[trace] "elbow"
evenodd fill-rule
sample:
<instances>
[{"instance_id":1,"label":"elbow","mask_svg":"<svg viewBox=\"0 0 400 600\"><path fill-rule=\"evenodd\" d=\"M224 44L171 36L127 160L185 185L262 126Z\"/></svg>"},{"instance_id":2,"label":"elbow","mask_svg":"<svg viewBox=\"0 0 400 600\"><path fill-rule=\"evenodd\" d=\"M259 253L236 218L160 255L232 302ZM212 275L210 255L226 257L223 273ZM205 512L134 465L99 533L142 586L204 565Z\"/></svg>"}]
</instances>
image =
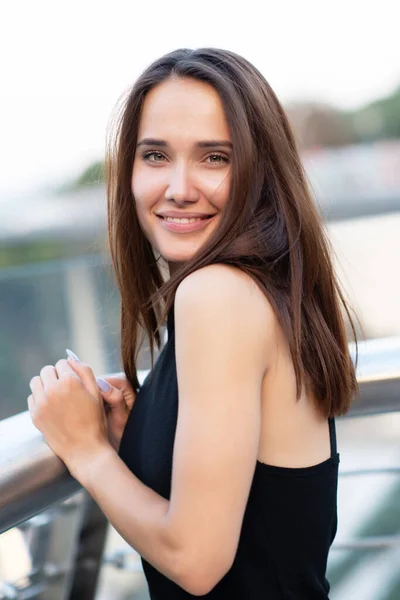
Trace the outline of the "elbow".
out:
<instances>
[{"instance_id":1,"label":"elbow","mask_svg":"<svg viewBox=\"0 0 400 600\"><path fill-rule=\"evenodd\" d=\"M203 596L212 591L214 587L218 584L231 568L234 560L226 560L221 557L212 557L215 559L211 561L212 551L207 556L201 557L197 556L197 560L183 560L180 564L179 572L176 575L175 582L186 592L194 596Z\"/></svg>"},{"instance_id":2,"label":"elbow","mask_svg":"<svg viewBox=\"0 0 400 600\"><path fill-rule=\"evenodd\" d=\"M220 543L214 538L206 535L207 539L200 539L200 536L192 533L189 537L177 536L176 531L172 537L170 528L167 535L169 551L166 562L168 566L163 573L186 592L194 596L204 596L212 591L231 569L234 562L237 550L237 541L233 539L231 545L226 538L224 543Z\"/></svg>"},{"instance_id":3,"label":"elbow","mask_svg":"<svg viewBox=\"0 0 400 600\"><path fill-rule=\"evenodd\" d=\"M190 594L190 595L198 597L202 597L210 593L214 588L217 585L218 581L214 583L215 582L210 583L206 581L190 581L187 585L181 586L183 590Z\"/></svg>"}]
</instances>

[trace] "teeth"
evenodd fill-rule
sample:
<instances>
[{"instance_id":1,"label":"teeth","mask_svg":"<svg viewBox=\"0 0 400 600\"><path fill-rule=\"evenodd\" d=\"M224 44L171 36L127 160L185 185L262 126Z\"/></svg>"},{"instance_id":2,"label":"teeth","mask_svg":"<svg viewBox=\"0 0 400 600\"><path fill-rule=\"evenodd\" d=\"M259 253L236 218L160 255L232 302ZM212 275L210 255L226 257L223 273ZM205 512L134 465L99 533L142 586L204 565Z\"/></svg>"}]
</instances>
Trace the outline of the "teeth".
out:
<instances>
[{"instance_id":1,"label":"teeth","mask_svg":"<svg viewBox=\"0 0 400 600\"><path fill-rule=\"evenodd\" d=\"M164 217L164 220L171 222L182 223L189 223L199 221L203 219L201 218L178 218L168 217Z\"/></svg>"}]
</instances>

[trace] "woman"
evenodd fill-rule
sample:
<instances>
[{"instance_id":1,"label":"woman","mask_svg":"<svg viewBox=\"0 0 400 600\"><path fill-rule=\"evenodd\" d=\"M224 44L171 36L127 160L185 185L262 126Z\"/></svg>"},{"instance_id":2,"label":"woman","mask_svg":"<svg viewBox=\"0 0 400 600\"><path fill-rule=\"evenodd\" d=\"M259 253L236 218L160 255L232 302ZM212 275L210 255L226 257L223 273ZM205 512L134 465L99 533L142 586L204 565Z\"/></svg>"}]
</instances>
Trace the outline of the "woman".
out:
<instances>
[{"instance_id":1,"label":"woman","mask_svg":"<svg viewBox=\"0 0 400 600\"><path fill-rule=\"evenodd\" d=\"M265 79L248 61L231 52L215 49L179 50L164 56L149 67L134 85L124 103L108 158L108 208L110 248L121 295L122 360L126 379L110 378L111 390L75 357L44 368L32 381L28 404L34 423L73 475L96 500L112 524L141 556L152 599L211 598L328 599L329 585L325 577L327 556L337 528L336 494L339 457L336 450L334 417L345 413L357 388L354 368L349 355L341 309L348 311L337 283L319 215L314 207L292 134L282 108ZM140 390L135 367L141 329L147 332L152 350L167 319L168 341Z\"/></svg>"}]
</instances>

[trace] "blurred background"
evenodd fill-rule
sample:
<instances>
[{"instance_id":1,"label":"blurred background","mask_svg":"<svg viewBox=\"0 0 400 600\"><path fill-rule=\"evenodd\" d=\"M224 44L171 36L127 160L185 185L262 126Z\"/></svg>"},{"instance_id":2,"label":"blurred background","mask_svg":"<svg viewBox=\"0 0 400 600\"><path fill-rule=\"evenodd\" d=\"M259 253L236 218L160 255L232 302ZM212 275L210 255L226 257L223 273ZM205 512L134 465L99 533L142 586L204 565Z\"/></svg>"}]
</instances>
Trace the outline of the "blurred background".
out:
<instances>
[{"instance_id":1,"label":"blurred background","mask_svg":"<svg viewBox=\"0 0 400 600\"><path fill-rule=\"evenodd\" d=\"M0 420L26 410L29 380L46 364L54 364L71 347L98 375L121 370L119 355L119 298L111 272L106 239L106 205L103 162L107 126L117 100L152 59L178 47L218 46L238 52L254 63L269 81L285 108L294 129L316 201L324 217L342 286L359 320L361 339L400 337L400 51L395 0L321 2L317 0L196 4L175 0L153 3L84 1L15 1L0 5L1 84L0 89L0 311ZM400 533L400 475L382 474L377 476L342 478L339 488L339 527L337 539ZM400 544L391 548L368 550L332 550L329 569L333 600L400 600ZM337 422L342 468L400 466L400 415L394 413ZM23 578L29 559L25 533L15 529L0 536L0 597L43 597L24 592ZM120 569L105 563L101 570L96 600L148 598L136 556L132 555L132 568ZM107 553L126 547L117 534L109 527ZM20 582L18 596L7 596L8 583ZM149 368L147 353L142 352L140 368Z\"/></svg>"}]
</instances>

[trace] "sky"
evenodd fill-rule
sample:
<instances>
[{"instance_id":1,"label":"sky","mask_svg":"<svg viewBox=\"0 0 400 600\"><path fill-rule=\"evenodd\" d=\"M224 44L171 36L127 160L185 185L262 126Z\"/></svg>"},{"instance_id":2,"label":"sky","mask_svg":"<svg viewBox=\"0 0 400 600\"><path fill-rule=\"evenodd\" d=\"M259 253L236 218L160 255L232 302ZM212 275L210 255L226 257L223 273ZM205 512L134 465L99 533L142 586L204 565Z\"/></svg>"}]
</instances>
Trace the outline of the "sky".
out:
<instances>
[{"instance_id":1,"label":"sky","mask_svg":"<svg viewBox=\"0 0 400 600\"><path fill-rule=\"evenodd\" d=\"M283 103L306 99L322 100L340 108L354 108L392 91L400 82L400 46L398 42L397 0L370 1L364 0L259 0L207 2L188 0L149 1L103 0L14 0L0 3L0 165L0 201L19 194L29 194L48 186L57 185L77 176L91 161L103 159L107 126L115 103L146 66L161 55L178 47L216 46L232 50L246 57L260 69Z\"/></svg>"}]
</instances>

